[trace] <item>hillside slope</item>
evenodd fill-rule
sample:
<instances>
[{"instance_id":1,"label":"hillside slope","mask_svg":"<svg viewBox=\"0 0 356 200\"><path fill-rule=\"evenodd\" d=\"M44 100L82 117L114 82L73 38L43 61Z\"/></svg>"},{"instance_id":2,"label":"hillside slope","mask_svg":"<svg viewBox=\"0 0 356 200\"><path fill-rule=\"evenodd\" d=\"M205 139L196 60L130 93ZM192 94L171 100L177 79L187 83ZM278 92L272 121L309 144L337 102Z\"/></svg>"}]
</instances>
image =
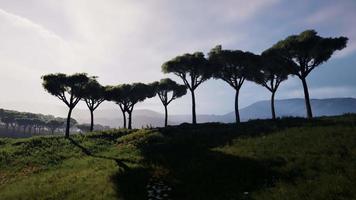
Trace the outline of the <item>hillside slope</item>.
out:
<instances>
[{"instance_id":1,"label":"hillside slope","mask_svg":"<svg viewBox=\"0 0 356 200\"><path fill-rule=\"evenodd\" d=\"M287 118L274 122L267 120L257 120L244 123L239 126L218 124L185 125L161 129L121 130L72 136L70 140L62 137L37 137L26 139L0 139L0 199L148 199L149 195L158 196L157 188L161 187L160 191L161 199L284 199L350 199L356 199L355 187L356 183L356 115L346 115L338 117L319 118L309 121L299 118Z\"/></svg>"}]
</instances>

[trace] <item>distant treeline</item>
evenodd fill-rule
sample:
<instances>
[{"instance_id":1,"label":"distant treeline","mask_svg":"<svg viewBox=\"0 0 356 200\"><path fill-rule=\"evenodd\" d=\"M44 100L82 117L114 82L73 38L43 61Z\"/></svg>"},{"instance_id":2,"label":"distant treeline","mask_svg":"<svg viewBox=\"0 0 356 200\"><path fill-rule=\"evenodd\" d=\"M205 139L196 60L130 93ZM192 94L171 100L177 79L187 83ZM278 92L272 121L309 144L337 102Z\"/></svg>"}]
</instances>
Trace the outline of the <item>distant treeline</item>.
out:
<instances>
[{"instance_id":1,"label":"distant treeline","mask_svg":"<svg viewBox=\"0 0 356 200\"><path fill-rule=\"evenodd\" d=\"M65 103L69 109L66 125L66 131L65 136L69 138L70 118L73 110L79 101L83 100L87 105L91 115L91 130L93 130L95 109L105 100L116 102L123 114L123 127L131 129L132 125L132 111L137 103L157 95L165 108L165 125L166 127L168 114L167 107L170 102L186 94L189 89L192 100L192 123L196 125L195 96L195 91L202 83L211 78L222 80L235 90L235 104L236 124L240 122L238 99L241 88L246 81L251 81L264 87L271 92L271 111L272 119L276 118L274 103L274 98L277 90L282 82L287 80L289 76L297 76L301 81L303 86L307 117L313 118L307 83L307 77L312 71L330 58L335 51L345 48L348 40L346 37L326 38L319 36L315 30L307 30L297 35L291 35L265 50L260 55L240 50L227 50L218 45L210 50L206 56L203 52L188 53L177 56L162 64L161 69L163 73L172 73L181 79L184 84L180 85L168 78L148 84L141 83L121 84L114 86L103 86L97 81L95 76L89 76L85 73L80 73L69 75L59 73L46 75L42 77L44 87L46 91L55 96ZM128 114L128 125L125 119ZM212 96L217 91L211 91Z\"/></svg>"},{"instance_id":2,"label":"distant treeline","mask_svg":"<svg viewBox=\"0 0 356 200\"><path fill-rule=\"evenodd\" d=\"M7 133L19 133L31 135L40 134L50 134L61 133L65 130L66 126L65 127L66 118L56 117L52 115L48 115L38 114L26 112L21 112L10 110L0 109L0 132ZM90 130L90 124L77 124L77 121L71 117L71 128L80 129L76 131L86 132ZM94 130L104 130L110 128L106 127L100 125L96 125Z\"/></svg>"},{"instance_id":3,"label":"distant treeline","mask_svg":"<svg viewBox=\"0 0 356 200\"><path fill-rule=\"evenodd\" d=\"M8 132L19 132L32 134L41 133L54 133L60 129L63 129L65 124L66 119L53 116L54 115L48 115L38 114L26 112L21 112L10 110L0 109L0 121L3 129L4 129ZM73 125L77 123L75 119L71 119L71 124Z\"/></svg>"}]
</instances>

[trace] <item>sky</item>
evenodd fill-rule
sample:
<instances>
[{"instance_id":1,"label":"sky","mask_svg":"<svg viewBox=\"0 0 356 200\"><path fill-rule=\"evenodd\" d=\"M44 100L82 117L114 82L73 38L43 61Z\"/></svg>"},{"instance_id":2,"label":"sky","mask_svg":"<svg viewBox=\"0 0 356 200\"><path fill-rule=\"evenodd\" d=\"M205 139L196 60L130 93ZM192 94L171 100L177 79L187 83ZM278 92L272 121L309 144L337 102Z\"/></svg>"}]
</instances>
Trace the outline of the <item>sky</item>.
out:
<instances>
[{"instance_id":1,"label":"sky","mask_svg":"<svg viewBox=\"0 0 356 200\"><path fill-rule=\"evenodd\" d=\"M347 36L349 40L347 48L334 54L330 60L313 71L308 77L311 98L356 97L356 0L300 0L296 1L280 0L158 0L143 1L139 0L10 0L0 0L0 67L1 71L0 86L0 107L8 109L58 115L63 115L64 104L55 97L45 92L41 84L41 76L48 73L70 73L83 72L97 76L100 83L104 85L115 85L125 83L141 82L148 83L168 77L182 83L180 79L171 74L162 74L161 69L162 64L178 55L200 51L208 53L210 49L219 44L225 49L238 49L258 54L280 40L290 35L299 33L307 29L314 29L323 37ZM234 102L234 90L224 82L217 80L209 80L196 89L197 114L224 114L233 110ZM270 99L270 94L264 87L246 81L240 92L240 107L247 106L257 101ZM276 95L276 99L303 98L302 83L295 77L291 77L282 83ZM169 109L171 114L189 114L191 110L191 99L189 94L171 103ZM163 108L157 96L137 105L137 109L149 109L163 113ZM99 109L119 109L117 105L106 101ZM85 103L80 103L77 108L85 110Z\"/></svg>"}]
</instances>

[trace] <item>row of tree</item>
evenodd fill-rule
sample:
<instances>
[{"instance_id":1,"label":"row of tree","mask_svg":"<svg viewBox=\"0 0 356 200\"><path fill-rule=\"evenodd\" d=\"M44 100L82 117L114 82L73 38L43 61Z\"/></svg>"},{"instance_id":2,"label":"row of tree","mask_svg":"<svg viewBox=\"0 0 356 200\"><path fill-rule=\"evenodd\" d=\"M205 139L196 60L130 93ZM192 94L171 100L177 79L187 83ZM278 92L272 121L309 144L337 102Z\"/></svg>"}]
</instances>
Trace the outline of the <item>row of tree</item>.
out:
<instances>
[{"instance_id":1,"label":"row of tree","mask_svg":"<svg viewBox=\"0 0 356 200\"><path fill-rule=\"evenodd\" d=\"M167 107L170 102L186 94L186 88L184 85L180 85L170 79L163 79L158 82L154 82L149 84L140 83L126 84L122 84L115 86L103 86L97 81L97 77L89 76L84 73L78 73L71 75L58 73L56 74L49 74L42 77L43 81L43 88L51 94L55 96L65 103L69 109L67 119L66 131L65 136L69 137L70 121L71 113L80 100L85 102L90 112L91 120L90 131L93 131L94 123L94 112L104 100L116 102L123 114L123 127L131 129L132 127L132 114L134 107L137 103L153 97L157 94L165 108L165 125L167 126L167 121L168 114ZM126 120L126 115L128 115L128 123Z\"/></svg>"},{"instance_id":2,"label":"row of tree","mask_svg":"<svg viewBox=\"0 0 356 200\"><path fill-rule=\"evenodd\" d=\"M57 118L51 115L33 114L35 113L20 112L9 110L0 109L0 121L4 126L4 127L7 132L11 128L13 132L18 131L16 132L31 133L41 133L47 131L51 132L52 134L58 129L63 128L65 120L64 118ZM76 120L71 119L71 125L76 124Z\"/></svg>"},{"instance_id":3,"label":"row of tree","mask_svg":"<svg viewBox=\"0 0 356 200\"><path fill-rule=\"evenodd\" d=\"M185 54L174 58L166 62L162 66L162 73L172 73L181 78L185 85L180 85L170 79L162 79L161 81L148 84L139 83L127 84L123 84L115 86L102 86L97 82L96 77L89 77L84 73L71 75L59 74L50 74L42 77L44 88L51 94L57 97L65 103L69 108L67 122L66 137L69 137L69 121L72 111L80 100L85 101L91 113L91 131L93 126L93 115L94 111L102 102L106 100L115 102L120 108L122 112L124 121L124 126L126 129L126 114L128 114L128 129L132 128L132 111L137 103L158 95L165 109L165 125L167 125L167 107L170 102L186 94L187 90L190 91L192 99L192 123L196 124L195 97L195 90L205 81L211 78L223 80L231 86L235 91L235 103L236 123L240 122L238 101L240 89L246 80L254 82L261 85L266 88L271 92L271 105L272 119L276 118L274 106L274 98L277 90L281 83L291 75L297 76L302 81L308 118L312 118L312 112L306 79L310 72L321 64L329 59L336 50L340 50L346 47L347 37L329 38L324 38L318 35L316 31L312 30L308 30L296 35L290 36L285 39L280 41L259 55L239 50L225 50L219 45L209 51L207 58L202 52L196 52L192 54Z\"/></svg>"}]
</instances>

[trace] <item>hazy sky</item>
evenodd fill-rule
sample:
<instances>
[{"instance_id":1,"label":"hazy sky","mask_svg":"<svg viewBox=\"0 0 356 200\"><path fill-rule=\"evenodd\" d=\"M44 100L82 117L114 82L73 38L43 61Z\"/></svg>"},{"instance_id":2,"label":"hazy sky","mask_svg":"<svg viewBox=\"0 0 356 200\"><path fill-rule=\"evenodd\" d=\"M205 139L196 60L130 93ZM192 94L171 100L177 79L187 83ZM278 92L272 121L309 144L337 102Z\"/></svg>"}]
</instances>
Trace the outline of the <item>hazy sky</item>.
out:
<instances>
[{"instance_id":1,"label":"hazy sky","mask_svg":"<svg viewBox=\"0 0 356 200\"><path fill-rule=\"evenodd\" d=\"M25 111L49 113L58 114L62 102L45 92L41 85L41 74L60 72L67 73L86 72L90 75L99 76L99 80L103 85L136 82L151 82L168 76L161 73L162 63L178 55L188 52L202 51L206 53L217 44L222 44L223 48L247 50L258 53L291 34L297 34L306 29L315 29L322 36L349 36L348 47L334 56L309 76L308 81L312 98L340 97L356 97L356 0L350 0L313 0L300 0L296 1L278 0L147 0L59 0L0 0L0 67L1 71L0 88L0 107ZM234 91L222 81L210 80L196 90L197 114L222 114L233 111ZM256 101L269 99L270 94L266 89L252 83L248 83L243 86L240 96L240 106L246 106ZM301 82L293 77L282 84L277 94L278 99L297 97L303 97ZM170 104L171 113L190 113L190 94ZM137 108L146 108L162 112L163 108L157 97L139 104ZM101 108L118 109L113 103L105 103ZM182 81L170 74L169 76L180 82ZM83 103L78 107L85 108Z\"/></svg>"}]
</instances>

